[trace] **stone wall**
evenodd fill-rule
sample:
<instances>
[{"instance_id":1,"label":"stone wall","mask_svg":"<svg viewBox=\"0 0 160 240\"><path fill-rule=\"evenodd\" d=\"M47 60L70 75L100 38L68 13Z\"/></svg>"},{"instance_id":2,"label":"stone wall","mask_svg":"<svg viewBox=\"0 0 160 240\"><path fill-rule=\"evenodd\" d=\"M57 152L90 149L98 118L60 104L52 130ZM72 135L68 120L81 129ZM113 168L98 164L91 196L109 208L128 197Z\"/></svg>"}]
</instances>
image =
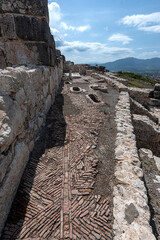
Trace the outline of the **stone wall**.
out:
<instances>
[{"instance_id":1,"label":"stone wall","mask_svg":"<svg viewBox=\"0 0 160 240\"><path fill-rule=\"evenodd\" d=\"M159 123L159 119L157 118L155 114L149 111L139 103L131 98L130 99L130 104L131 112L132 114L136 114L146 116L148 117L157 124Z\"/></svg>"},{"instance_id":2,"label":"stone wall","mask_svg":"<svg viewBox=\"0 0 160 240\"><path fill-rule=\"evenodd\" d=\"M44 66L34 67L25 67L23 66L14 68L10 67L0 71L0 232L1 232L12 202L18 187L22 175L29 157L29 153L33 150L35 140L40 129L45 120L46 114L54 100L56 92L59 86L63 72L63 59L59 55L58 64L54 67L48 67Z\"/></svg>"},{"instance_id":3,"label":"stone wall","mask_svg":"<svg viewBox=\"0 0 160 240\"><path fill-rule=\"evenodd\" d=\"M64 73L70 73L68 72L73 71L74 63L74 62L69 61L65 61L64 64Z\"/></svg>"},{"instance_id":4,"label":"stone wall","mask_svg":"<svg viewBox=\"0 0 160 240\"><path fill-rule=\"evenodd\" d=\"M16 1L12 0L8 1L2 0L0 2L0 68L4 68L8 66L29 64L32 65L41 65L54 66L56 62L56 57L55 44L54 39L50 32L50 29L48 24L49 20L48 11L48 0L18 0Z\"/></svg>"},{"instance_id":5,"label":"stone wall","mask_svg":"<svg viewBox=\"0 0 160 240\"><path fill-rule=\"evenodd\" d=\"M34 147L34 143L42 125L45 121L46 114L54 100L56 92L59 87L63 73L63 66L65 60L60 51L55 49L55 44L54 39L50 32L49 23L48 4L48 0L9 0L11 1L1 0L0 3L0 233L2 229L17 189L31 151Z\"/></svg>"},{"instance_id":6,"label":"stone wall","mask_svg":"<svg viewBox=\"0 0 160 240\"><path fill-rule=\"evenodd\" d=\"M147 107L149 104L150 99L149 96L151 90L150 89L146 89L134 88L129 87L128 90L130 97L131 97L138 102L144 106Z\"/></svg>"},{"instance_id":7,"label":"stone wall","mask_svg":"<svg viewBox=\"0 0 160 240\"><path fill-rule=\"evenodd\" d=\"M159 108L160 104L160 98L159 100L160 92L160 87L158 83L156 87L155 85L156 92L155 89L153 92L151 89L147 89L133 88L126 86L128 85L125 79L120 78L116 76L112 73L99 74L92 71L86 71L86 75L91 76L96 79L99 80L103 80L109 85L113 87L119 91L119 92L124 91L128 92L130 96L133 100L135 100L143 106L148 109L152 108L152 111L154 107L157 108ZM157 116L158 118L160 117L158 116ZM159 111L158 114L159 116Z\"/></svg>"},{"instance_id":8,"label":"stone wall","mask_svg":"<svg viewBox=\"0 0 160 240\"><path fill-rule=\"evenodd\" d=\"M110 74L106 73L105 75L101 74L93 73L90 75L94 78L99 79L97 80L102 80L102 79L109 85L120 91L127 91L128 89L129 88L122 83L110 77Z\"/></svg>"},{"instance_id":9,"label":"stone wall","mask_svg":"<svg viewBox=\"0 0 160 240\"><path fill-rule=\"evenodd\" d=\"M137 147L140 148L147 148L151 150L156 156L160 156L160 132L159 125L158 125L149 118L150 117L134 114L133 115L133 123L136 136L137 143Z\"/></svg>"},{"instance_id":10,"label":"stone wall","mask_svg":"<svg viewBox=\"0 0 160 240\"><path fill-rule=\"evenodd\" d=\"M117 134L115 154L116 159L115 180L114 193L114 197L113 201L114 205L113 213L115 218L113 228L115 236L114 235L114 240L127 240L131 239L140 240L155 240L152 230L149 224L150 218L150 213L148 205L148 201L146 189L142 180L143 178L143 174L137 150L135 138L134 131L132 124L130 109L130 103L129 94L126 92L121 92L118 103L116 107L116 112Z\"/></svg>"},{"instance_id":11,"label":"stone wall","mask_svg":"<svg viewBox=\"0 0 160 240\"><path fill-rule=\"evenodd\" d=\"M153 225L153 229L156 239L159 240L160 238L160 209L159 205L160 195L160 175L159 177L160 171L160 158L157 158L159 157L153 155L152 151L148 150L150 149L141 148L140 150L139 148L139 154L143 169L145 182L147 188L149 201L151 212L151 220L150 220L152 227Z\"/></svg>"}]
</instances>

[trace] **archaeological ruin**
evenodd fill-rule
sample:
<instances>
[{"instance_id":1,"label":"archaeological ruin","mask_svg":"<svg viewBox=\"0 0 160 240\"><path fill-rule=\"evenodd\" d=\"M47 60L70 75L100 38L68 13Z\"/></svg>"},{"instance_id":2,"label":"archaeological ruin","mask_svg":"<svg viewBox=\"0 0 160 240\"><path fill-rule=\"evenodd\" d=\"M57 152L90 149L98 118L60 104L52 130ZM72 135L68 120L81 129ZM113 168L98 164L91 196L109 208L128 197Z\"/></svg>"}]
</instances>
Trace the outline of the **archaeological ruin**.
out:
<instances>
[{"instance_id":1,"label":"archaeological ruin","mask_svg":"<svg viewBox=\"0 0 160 240\"><path fill-rule=\"evenodd\" d=\"M130 87L127 80L107 71L102 67L93 67L87 64L77 64L67 61L60 51L55 48L55 43L49 27L48 0L8 0L1 0L0 5L0 239L49 240L71 239L84 240L153 240L160 239L160 130L159 126L160 118L160 84L156 84L153 89L144 89Z\"/></svg>"}]
</instances>

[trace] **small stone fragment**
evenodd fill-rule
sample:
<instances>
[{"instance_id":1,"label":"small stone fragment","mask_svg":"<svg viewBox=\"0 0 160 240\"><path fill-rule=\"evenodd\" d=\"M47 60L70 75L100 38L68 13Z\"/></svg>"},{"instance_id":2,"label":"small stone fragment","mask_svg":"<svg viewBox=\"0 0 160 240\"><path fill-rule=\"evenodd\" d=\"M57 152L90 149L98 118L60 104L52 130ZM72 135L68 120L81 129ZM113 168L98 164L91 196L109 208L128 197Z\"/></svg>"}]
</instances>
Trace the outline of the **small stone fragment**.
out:
<instances>
[{"instance_id":1,"label":"small stone fragment","mask_svg":"<svg viewBox=\"0 0 160 240\"><path fill-rule=\"evenodd\" d=\"M133 203L131 203L131 204L126 206L125 213L125 218L128 223L131 224L135 219L136 218L139 216L139 213Z\"/></svg>"}]
</instances>

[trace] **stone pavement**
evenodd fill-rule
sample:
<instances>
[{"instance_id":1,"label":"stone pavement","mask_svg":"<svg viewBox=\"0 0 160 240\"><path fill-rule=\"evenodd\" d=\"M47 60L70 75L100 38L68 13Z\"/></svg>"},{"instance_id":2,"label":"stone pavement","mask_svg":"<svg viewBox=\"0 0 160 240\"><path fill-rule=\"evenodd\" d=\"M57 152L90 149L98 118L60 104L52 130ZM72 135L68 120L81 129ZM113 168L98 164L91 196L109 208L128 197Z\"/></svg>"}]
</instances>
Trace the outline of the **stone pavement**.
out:
<instances>
[{"instance_id":1,"label":"stone pavement","mask_svg":"<svg viewBox=\"0 0 160 240\"><path fill-rule=\"evenodd\" d=\"M100 155L97 147L99 132L103 125L107 120L107 116L101 109L101 103L94 104L87 98L85 94L77 94L69 92L66 84L62 93L58 95L55 103L52 107L48 115L46 125L43 129L34 149L22 179L15 199L3 232L2 239L7 240L12 239L39 240L50 239L48 240L71 239L79 239L106 240L113 239L112 226L113 221L112 210L112 196L106 196L106 194L95 194L94 187L98 171L97 166L100 160Z\"/></svg>"}]
</instances>

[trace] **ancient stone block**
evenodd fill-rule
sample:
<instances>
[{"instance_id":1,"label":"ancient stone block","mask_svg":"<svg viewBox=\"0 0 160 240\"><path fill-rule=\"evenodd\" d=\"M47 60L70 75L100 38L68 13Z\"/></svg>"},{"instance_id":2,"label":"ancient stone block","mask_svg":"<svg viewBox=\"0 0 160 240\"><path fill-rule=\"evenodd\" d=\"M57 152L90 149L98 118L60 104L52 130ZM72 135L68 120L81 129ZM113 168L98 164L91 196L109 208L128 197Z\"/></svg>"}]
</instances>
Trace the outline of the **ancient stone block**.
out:
<instances>
[{"instance_id":1,"label":"ancient stone block","mask_svg":"<svg viewBox=\"0 0 160 240\"><path fill-rule=\"evenodd\" d=\"M158 84L155 84L154 91L160 91L160 84L156 83Z\"/></svg>"},{"instance_id":2,"label":"ancient stone block","mask_svg":"<svg viewBox=\"0 0 160 240\"><path fill-rule=\"evenodd\" d=\"M23 113L20 108L20 106L16 103L18 102L13 101L10 96L5 95L0 97L0 108L4 110L1 110L0 113L0 153L1 153L11 145L9 144L12 144L18 134L19 134L23 131L24 125L24 117Z\"/></svg>"},{"instance_id":3,"label":"ancient stone block","mask_svg":"<svg viewBox=\"0 0 160 240\"><path fill-rule=\"evenodd\" d=\"M12 147L9 147L11 148L7 151L8 152L4 154L0 154L0 182L1 184L6 174L8 168L11 163L13 158L13 154Z\"/></svg>"},{"instance_id":4,"label":"ancient stone block","mask_svg":"<svg viewBox=\"0 0 160 240\"><path fill-rule=\"evenodd\" d=\"M35 1L27 0L21 0L16 1L12 0L8 1L2 0L0 3L0 13L4 13L0 15L0 68L4 68L8 66L17 65L37 65L54 66L62 61L57 59L61 57L59 54L56 59L56 54L55 43L54 39L50 32L50 29L48 23L48 0L33 0Z\"/></svg>"},{"instance_id":5,"label":"ancient stone block","mask_svg":"<svg viewBox=\"0 0 160 240\"><path fill-rule=\"evenodd\" d=\"M34 56L34 61L32 61L34 65L51 65L50 48L49 48L47 43L25 43L25 45L28 49L29 52L33 52L33 54L37 53L36 57L34 54L33 58Z\"/></svg>"},{"instance_id":6,"label":"ancient stone block","mask_svg":"<svg viewBox=\"0 0 160 240\"><path fill-rule=\"evenodd\" d=\"M159 154L160 149L159 145L160 139L160 133L158 125L151 120L146 116L144 116L133 114L133 123L136 136L137 144L138 148L147 148L151 150L152 150L155 155Z\"/></svg>"},{"instance_id":7,"label":"ancient stone block","mask_svg":"<svg viewBox=\"0 0 160 240\"><path fill-rule=\"evenodd\" d=\"M0 39L2 36L2 27L0 23Z\"/></svg>"},{"instance_id":8,"label":"ancient stone block","mask_svg":"<svg viewBox=\"0 0 160 240\"><path fill-rule=\"evenodd\" d=\"M20 16L18 15L14 17L15 21L15 23L16 33L18 37L24 40L37 41L43 41L48 42L50 39L50 31L49 26L45 18L41 18L41 19L35 17L25 16Z\"/></svg>"},{"instance_id":9,"label":"ancient stone block","mask_svg":"<svg viewBox=\"0 0 160 240\"><path fill-rule=\"evenodd\" d=\"M4 0L1 0L0 3L0 13L7 13L5 12L14 13L28 14L31 15L44 16L48 18L48 1L46 0L16 0L18 1L12 0L8 1Z\"/></svg>"},{"instance_id":10,"label":"ancient stone block","mask_svg":"<svg viewBox=\"0 0 160 240\"><path fill-rule=\"evenodd\" d=\"M14 19L13 15L9 14L5 14L4 16L0 16L0 21L1 35L5 40L8 39L16 39L17 37L16 38L15 27Z\"/></svg>"},{"instance_id":11,"label":"ancient stone block","mask_svg":"<svg viewBox=\"0 0 160 240\"><path fill-rule=\"evenodd\" d=\"M150 91L149 96L149 98L153 98L154 96L154 91L152 91L154 90Z\"/></svg>"},{"instance_id":12,"label":"ancient stone block","mask_svg":"<svg viewBox=\"0 0 160 240\"><path fill-rule=\"evenodd\" d=\"M23 143L17 143L15 147L15 156L10 166L10 171L8 174L7 178L4 182L0 189L0 232L1 232L5 222L11 205L18 187L20 181L28 159L29 155L29 151L27 146Z\"/></svg>"},{"instance_id":13,"label":"ancient stone block","mask_svg":"<svg viewBox=\"0 0 160 240\"><path fill-rule=\"evenodd\" d=\"M150 119L156 123L158 123L158 119L153 113L149 111L139 103L131 98L130 99L131 113L133 114L137 114L146 116L150 118Z\"/></svg>"},{"instance_id":14,"label":"ancient stone block","mask_svg":"<svg viewBox=\"0 0 160 240\"><path fill-rule=\"evenodd\" d=\"M56 49L56 56L60 56L61 54L60 50Z\"/></svg>"},{"instance_id":15,"label":"ancient stone block","mask_svg":"<svg viewBox=\"0 0 160 240\"><path fill-rule=\"evenodd\" d=\"M15 65L19 65L21 62L21 65L30 64L36 64L36 62L35 60L38 56L36 50L35 52L31 52L23 43L15 41L10 41L12 42L7 42L5 43L6 55L7 65L10 66ZM34 49L37 50L37 48ZM18 48L18 52L17 50Z\"/></svg>"},{"instance_id":16,"label":"ancient stone block","mask_svg":"<svg viewBox=\"0 0 160 240\"><path fill-rule=\"evenodd\" d=\"M49 47L47 43L35 42L34 43L30 42L22 43L24 42L10 41L12 42L7 42L5 43L6 55L7 65L9 66L22 64L21 65L31 64L32 65L37 65L54 66L55 62L55 58L56 58L54 49L50 48ZM17 50L18 48L18 52Z\"/></svg>"},{"instance_id":17,"label":"ancient stone block","mask_svg":"<svg viewBox=\"0 0 160 240\"><path fill-rule=\"evenodd\" d=\"M143 169L148 172L152 171L156 171L156 167L157 169L156 165L152 151L148 149L142 148L140 149L139 150L139 155L142 162Z\"/></svg>"},{"instance_id":18,"label":"ancient stone block","mask_svg":"<svg viewBox=\"0 0 160 240\"><path fill-rule=\"evenodd\" d=\"M5 56L4 50L0 48L0 68L5 68L7 66Z\"/></svg>"},{"instance_id":19,"label":"ancient stone block","mask_svg":"<svg viewBox=\"0 0 160 240\"><path fill-rule=\"evenodd\" d=\"M160 91L154 91L153 96L155 99L160 99Z\"/></svg>"},{"instance_id":20,"label":"ancient stone block","mask_svg":"<svg viewBox=\"0 0 160 240\"><path fill-rule=\"evenodd\" d=\"M50 50L50 65L53 66L55 65L56 61L56 57L55 50L52 48L48 49Z\"/></svg>"},{"instance_id":21,"label":"ancient stone block","mask_svg":"<svg viewBox=\"0 0 160 240\"><path fill-rule=\"evenodd\" d=\"M16 78L9 76L5 75L7 76L0 75L0 92L3 93L9 93L7 94L11 95L15 93L19 90L20 87Z\"/></svg>"},{"instance_id":22,"label":"ancient stone block","mask_svg":"<svg viewBox=\"0 0 160 240\"><path fill-rule=\"evenodd\" d=\"M45 102L45 112L46 114L49 110L51 106L51 95L48 95L48 96Z\"/></svg>"},{"instance_id":23,"label":"ancient stone block","mask_svg":"<svg viewBox=\"0 0 160 240\"><path fill-rule=\"evenodd\" d=\"M48 43L51 48L55 49L55 43L54 38L52 34L49 35Z\"/></svg>"}]
</instances>

